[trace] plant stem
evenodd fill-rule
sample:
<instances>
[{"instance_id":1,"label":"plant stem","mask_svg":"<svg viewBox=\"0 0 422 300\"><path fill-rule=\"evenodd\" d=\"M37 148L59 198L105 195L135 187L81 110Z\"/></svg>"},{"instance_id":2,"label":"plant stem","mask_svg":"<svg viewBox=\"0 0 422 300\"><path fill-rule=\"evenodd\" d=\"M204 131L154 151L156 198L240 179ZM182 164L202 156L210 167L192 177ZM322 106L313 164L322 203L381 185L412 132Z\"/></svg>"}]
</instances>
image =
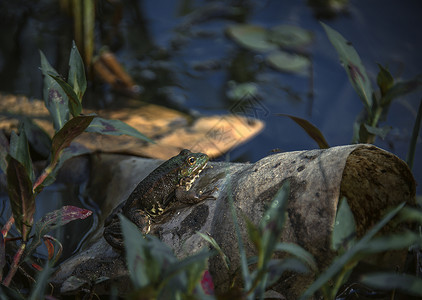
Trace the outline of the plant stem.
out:
<instances>
[{"instance_id":1,"label":"plant stem","mask_svg":"<svg viewBox=\"0 0 422 300\"><path fill-rule=\"evenodd\" d=\"M9 286L10 283L18 268L19 263L22 256L24 252L26 245L26 244L27 243L23 242L16 253L13 259L13 263L9 272L6 278L4 280L2 285Z\"/></svg>"},{"instance_id":2,"label":"plant stem","mask_svg":"<svg viewBox=\"0 0 422 300\"><path fill-rule=\"evenodd\" d=\"M2 234L4 238L6 238L9 231L15 220L14 219L13 215L12 215L3 227L1 231L1 235Z\"/></svg>"}]
</instances>

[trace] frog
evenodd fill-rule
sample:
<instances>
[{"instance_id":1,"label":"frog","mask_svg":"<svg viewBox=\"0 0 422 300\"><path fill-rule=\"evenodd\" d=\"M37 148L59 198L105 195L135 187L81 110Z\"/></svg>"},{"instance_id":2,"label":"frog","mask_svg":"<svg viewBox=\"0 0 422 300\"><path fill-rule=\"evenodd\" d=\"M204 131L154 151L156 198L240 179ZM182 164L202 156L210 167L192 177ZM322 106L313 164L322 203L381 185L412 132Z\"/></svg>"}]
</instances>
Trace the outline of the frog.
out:
<instances>
[{"instance_id":1,"label":"frog","mask_svg":"<svg viewBox=\"0 0 422 300\"><path fill-rule=\"evenodd\" d=\"M144 236L150 233L151 226L159 216L165 214L172 203L182 203L186 205L192 205L200 202L208 198L215 199L212 195L215 189L204 192L195 193L191 189L192 185L207 165L209 158L205 153L193 153L187 149L183 149L178 155L171 158L160 165L141 181L138 184L126 200L116 207L106 219L104 225L104 230L103 235L105 239L114 249L119 250L124 249L122 232L118 215L122 214L135 224L141 231Z\"/></svg>"}]
</instances>

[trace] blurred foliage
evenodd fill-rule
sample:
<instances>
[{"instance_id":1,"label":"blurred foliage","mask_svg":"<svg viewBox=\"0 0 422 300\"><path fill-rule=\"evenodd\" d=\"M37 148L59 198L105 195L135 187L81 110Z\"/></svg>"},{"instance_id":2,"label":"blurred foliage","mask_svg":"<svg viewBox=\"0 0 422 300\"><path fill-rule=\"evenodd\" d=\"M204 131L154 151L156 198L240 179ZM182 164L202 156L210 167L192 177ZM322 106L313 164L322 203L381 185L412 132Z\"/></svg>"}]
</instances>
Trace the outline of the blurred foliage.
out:
<instances>
[{"instance_id":1,"label":"blurred foliage","mask_svg":"<svg viewBox=\"0 0 422 300\"><path fill-rule=\"evenodd\" d=\"M70 54L68 80L63 80L40 51L42 69L44 77L44 102L49 111L54 123L55 133L52 139L35 123L27 118L20 119L19 134L12 132L10 139L10 145L4 135L0 135L1 168L6 174L9 199L12 210L12 216L2 229L0 245L0 279L2 279L3 269L8 265L8 273L1 286L0 296L16 298L22 298L19 292L8 288L18 270L26 260L31 262L31 255L42 242L46 245L48 254L47 261L47 267L37 275L40 279L34 287L30 299L41 299L47 284L51 268L61 255L63 247L59 241L46 233L77 219L84 219L91 215L92 211L72 206L66 206L47 214L34 225L35 197L42 191L44 187L54 182L55 176L65 160L77 155L86 153L86 149L71 146L72 141L85 131L114 135L128 134L149 141L149 139L130 126L118 120L108 120L91 115L82 115L82 99L87 86L84 64L77 48L74 42ZM32 161L29 150L29 143L41 153L49 155L49 162L39 176L35 178ZM8 264L6 257L6 244L13 240L18 240L17 249L12 261ZM13 223L21 236L11 240L6 237ZM43 270L37 263L31 263L35 269Z\"/></svg>"}]
</instances>

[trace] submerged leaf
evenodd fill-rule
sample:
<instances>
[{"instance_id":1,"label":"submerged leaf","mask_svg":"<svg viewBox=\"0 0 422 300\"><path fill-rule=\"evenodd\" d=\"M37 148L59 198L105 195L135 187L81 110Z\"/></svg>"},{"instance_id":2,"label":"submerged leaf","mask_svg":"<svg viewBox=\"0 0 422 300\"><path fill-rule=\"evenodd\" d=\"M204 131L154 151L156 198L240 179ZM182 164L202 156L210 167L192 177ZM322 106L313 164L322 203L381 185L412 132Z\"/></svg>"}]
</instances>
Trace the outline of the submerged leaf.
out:
<instances>
[{"instance_id":1,"label":"submerged leaf","mask_svg":"<svg viewBox=\"0 0 422 300\"><path fill-rule=\"evenodd\" d=\"M278 46L268 40L268 31L264 28L260 26L256 25L244 24L238 24L236 25L232 25L227 28L227 32L230 37L234 39L235 42L249 50L261 52L266 52L274 50L278 48Z\"/></svg>"},{"instance_id":2,"label":"submerged leaf","mask_svg":"<svg viewBox=\"0 0 422 300\"><path fill-rule=\"evenodd\" d=\"M286 114L276 114L280 116L284 116L288 117L295 122L304 129L309 136L317 143L320 149L326 149L330 147L322 134L319 129L308 121L304 119L290 115Z\"/></svg>"},{"instance_id":3,"label":"submerged leaf","mask_svg":"<svg viewBox=\"0 0 422 300\"><path fill-rule=\"evenodd\" d=\"M94 132L109 135L117 135L115 136L123 135L127 135L135 137L149 142L154 143L155 142L147 137L131 126L119 120L109 120L98 117L96 117L90 124L86 129L87 132Z\"/></svg>"},{"instance_id":4,"label":"submerged leaf","mask_svg":"<svg viewBox=\"0 0 422 300\"><path fill-rule=\"evenodd\" d=\"M41 61L41 69L44 76L44 83L43 96L45 104L51 115L52 116L55 130L57 131L62 128L69 118L68 98L66 94L57 82L51 77L48 75L51 74L58 76L59 75L53 67L49 63L42 51L40 51Z\"/></svg>"},{"instance_id":5,"label":"submerged leaf","mask_svg":"<svg viewBox=\"0 0 422 300\"><path fill-rule=\"evenodd\" d=\"M415 155L416 145L419 135L419 131L421 126L422 118L422 98L419 103L418 113L417 114L412 132L412 136L410 142L409 149L407 154L406 161L410 169L414 168L413 167L414 157Z\"/></svg>"},{"instance_id":6,"label":"submerged leaf","mask_svg":"<svg viewBox=\"0 0 422 300\"><path fill-rule=\"evenodd\" d=\"M31 146L32 146L34 150L45 158L49 157L51 146L51 139L45 131L29 118L24 117L24 122L25 126L24 127L25 133Z\"/></svg>"},{"instance_id":7,"label":"submerged leaf","mask_svg":"<svg viewBox=\"0 0 422 300\"><path fill-rule=\"evenodd\" d=\"M289 72L296 73L303 72L307 68L308 68L310 64L310 60L306 57L298 54L285 52L285 51L278 50L270 53L266 58L267 62L273 67L283 72Z\"/></svg>"},{"instance_id":8,"label":"submerged leaf","mask_svg":"<svg viewBox=\"0 0 422 300\"><path fill-rule=\"evenodd\" d=\"M20 123L19 132L19 136L13 131L10 138L10 150L9 154L23 165L31 181L34 179L34 174L32 162L29 151L29 147L27 138L25 132L26 123Z\"/></svg>"},{"instance_id":9,"label":"submerged leaf","mask_svg":"<svg viewBox=\"0 0 422 300\"><path fill-rule=\"evenodd\" d=\"M371 113L372 103L372 88L365 67L364 67L358 54L354 48L341 34L325 24L321 23L330 41L335 48L339 56L341 62L355 90L363 102L368 113Z\"/></svg>"},{"instance_id":10,"label":"submerged leaf","mask_svg":"<svg viewBox=\"0 0 422 300\"><path fill-rule=\"evenodd\" d=\"M291 25L279 25L272 28L270 32L270 36L269 39L273 42L278 44L282 47L291 48L298 48L303 47L308 45L312 42L313 36L310 31L297 26Z\"/></svg>"},{"instance_id":11,"label":"submerged leaf","mask_svg":"<svg viewBox=\"0 0 422 300\"><path fill-rule=\"evenodd\" d=\"M384 97L382 98L381 102L381 106L384 107L388 107L390 104L392 100L399 97L404 95L415 91L421 88L422 86L422 74L417 76L413 79L408 81L404 81L395 83L386 93Z\"/></svg>"},{"instance_id":12,"label":"submerged leaf","mask_svg":"<svg viewBox=\"0 0 422 300\"><path fill-rule=\"evenodd\" d=\"M385 138L390 130L391 130L391 126L385 126L380 128L367 125L368 124L362 124L364 125L367 132L373 135L379 136L381 139L385 139Z\"/></svg>"},{"instance_id":13,"label":"submerged leaf","mask_svg":"<svg viewBox=\"0 0 422 300\"><path fill-rule=\"evenodd\" d=\"M23 242L27 240L33 224L33 217L35 210L35 198L32 189L32 183L24 166L12 156L8 155L7 160L8 160L7 175L7 188L13 215L16 227L22 235Z\"/></svg>"},{"instance_id":14,"label":"submerged leaf","mask_svg":"<svg viewBox=\"0 0 422 300\"><path fill-rule=\"evenodd\" d=\"M6 158L8 153L9 153L9 142L6 136L5 135L3 130L0 130L0 167L3 172L6 173L7 166L7 162Z\"/></svg>"}]
</instances>

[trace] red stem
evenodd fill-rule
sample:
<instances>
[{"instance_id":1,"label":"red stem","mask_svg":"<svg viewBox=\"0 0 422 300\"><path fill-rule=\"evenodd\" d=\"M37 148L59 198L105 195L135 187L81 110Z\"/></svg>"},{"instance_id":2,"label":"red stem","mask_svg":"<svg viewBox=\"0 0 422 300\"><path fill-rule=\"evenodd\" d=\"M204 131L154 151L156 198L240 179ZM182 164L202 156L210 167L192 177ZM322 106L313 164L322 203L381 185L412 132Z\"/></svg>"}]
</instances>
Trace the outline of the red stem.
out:
<instances>
[{"instance_id":1,"label":"red stem","mask_svg":"<svg viewBox=\"0 0 422 300\"><path fill-rule=\"evenodd\" d=\"M12 215L3 227L1 231L1 235L2 234L4 238L6 238L9 231L15 220L14 219L13 215Z\"/></svg>"},{"instance_id":2,"label":"red stem","mask_svg":"<svg viewBox=\"0 0 422 300\"><path fill-rule=\"evenodd\" d=\"M19 262L24 252L26 245L26 243L22 243L15 255L13 259L13 263L9 272L6 278L4 280L2 285L9 286L10 283L18 268Z\"/></svg>"}]
</instances>

